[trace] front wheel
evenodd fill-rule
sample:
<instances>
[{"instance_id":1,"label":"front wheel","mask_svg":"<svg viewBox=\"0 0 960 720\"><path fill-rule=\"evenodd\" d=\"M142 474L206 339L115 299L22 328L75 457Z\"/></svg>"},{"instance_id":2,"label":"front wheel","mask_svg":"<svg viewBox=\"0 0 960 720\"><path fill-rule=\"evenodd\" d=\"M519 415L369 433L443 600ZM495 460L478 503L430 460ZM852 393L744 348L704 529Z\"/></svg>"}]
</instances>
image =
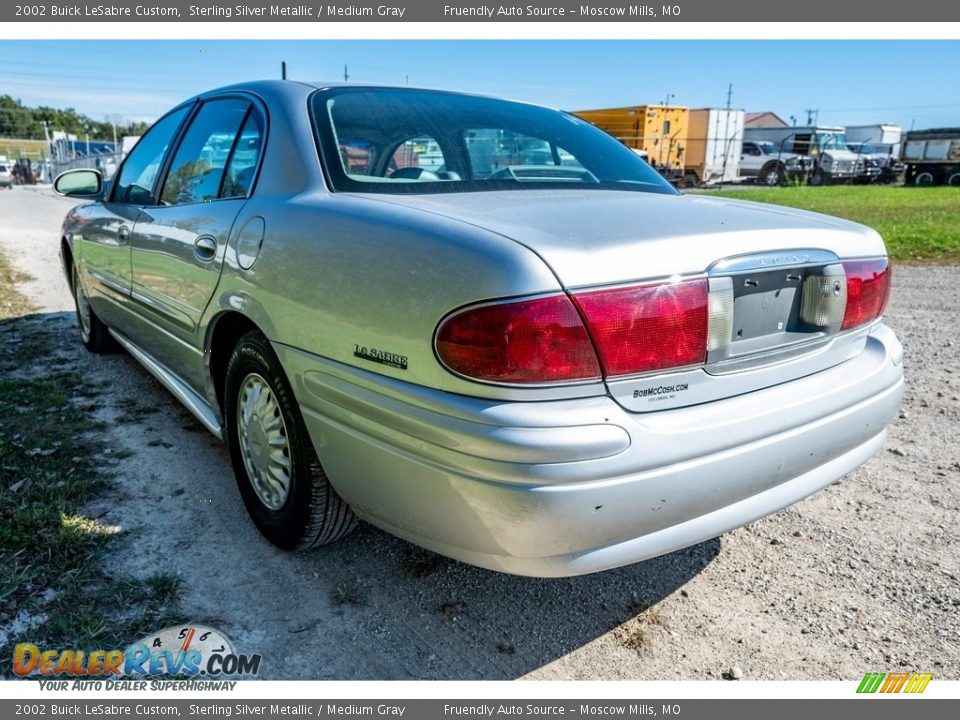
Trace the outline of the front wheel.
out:
<instances>
[{"instance_id":1,"label":"front wheel","mask_svg":"<svg viewBox=\"0 0 960 720\"><path fill-rule=\"evenodd\" d=\"M786 185L786 174L785 169L782 165L775 163L768 163L761 171L759 178L761 183L771 187Z\"/></svg>"},{"instance_id":2,"label":"front wheel","mask_svg":"<svg viewBox=\"0 0 960 720\"><path fill-rule=\"evenodd\" d=\"M257 330L242 336L233 352L227 368L225 391L225 415L227 442L235 475L243 501L254 522L267 539L279 547L289 550L303 550L338 540L355 528L356 520L351 509L332 487L321 466L308 434L298 406L282 368L267 339Z\"/></svg>"}]
</instances>

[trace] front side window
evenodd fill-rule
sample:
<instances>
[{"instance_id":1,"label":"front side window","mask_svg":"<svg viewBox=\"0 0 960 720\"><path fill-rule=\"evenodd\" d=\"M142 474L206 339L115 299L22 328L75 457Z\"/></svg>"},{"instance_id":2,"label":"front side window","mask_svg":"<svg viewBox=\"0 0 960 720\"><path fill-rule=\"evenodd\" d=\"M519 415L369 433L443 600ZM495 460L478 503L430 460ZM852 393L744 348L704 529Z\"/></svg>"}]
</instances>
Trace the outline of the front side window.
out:
<instances>
[{"instance_id":1,"label":"front side window","mask_svg":"<svg viewBox=\"0 0 960 720\"><path fill-rule=\"evenodd\" d=\"M146 205L152 203L154 185L162 163L167 151L190 108L185 106L165 116L152 126L136 145L126 159L120 172L113 198L115 202Z\"/></svg>"},{"instance_id":2,"label":"front side window","mask_svg":"<svg viewBox=\"0 0 960 720\"><path fill-rule=\"evenodd\" d=\"M384 193L433 193L554 188L620 189L674 194L675 190L634 152L586 121L565 113L520 103L450 93L402 89L340 88L316 93L312 99L312 113L327 174L335 191Z\"/></svg>"},{"instance_id":3,"label":"front side window","mask_svg":"<svg viewBox=\"0 0 960 720\"><path fill-rule=\"evenodd\" d=\"M176 205L211 201L218 198L225 169L237 138L250 106L249 102L239 99L224 99L207 102L201 107L186 133L170 166L161 194L161 204Z\"/></svg>"}]
</instances>

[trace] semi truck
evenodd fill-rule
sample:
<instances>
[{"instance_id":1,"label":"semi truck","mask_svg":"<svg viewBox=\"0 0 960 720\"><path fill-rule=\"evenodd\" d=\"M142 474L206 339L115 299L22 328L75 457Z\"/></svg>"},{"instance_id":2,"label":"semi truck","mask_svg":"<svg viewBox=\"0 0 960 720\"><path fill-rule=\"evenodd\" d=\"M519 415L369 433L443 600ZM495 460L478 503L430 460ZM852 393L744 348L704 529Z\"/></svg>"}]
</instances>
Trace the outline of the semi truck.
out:
<instances>
[{"instance_id":1,"label":"semi truck","mask_svg":"<svg viewBox=\"0 0 960 720\"><path fill-rule=\"evenodd\" d=\"M905 184L919 186L944 184L960 188L960 128L942 128L907 132L902 143L901 159L905 167Z\"/></svg>"},{"instance_id":2,"label":"semi truck","mask_svg":"<svg viewBox=\"0 0 960 720\"><path fill-rule=\"evenodd\" d=\"M741 109L731 109L704 108L690 110L687 137L687 146L684 155L684 184L701 186L715 184L719 182L735 182L739 180L744 128L745 112Z\"/></svg>"},{"instance_id":3,"label":"semi truck","mask_svg":"<svg viewBox=\"0 0 960 720\"><path fill-rule=\"evenodd\" d=\"M813 161L808 180L810 185L818 185L853 182L865 169L866 161L848 148L844 128L837 126L807 126L803 127L762 128L747 128L744 132L744 140L759 142L773 142L781 152L811 157Z\"/></svg>"},{"instance_id":4,"label":"semi truck","mask_svg":"<svg viewBox=\"0 0 960 720\"><path fill-rule=\"evenodd\" d=\"M646 152L648 162L670 181L679 182L684 176L684 158L687 147L689 115L689 107L662 104L658 105L641 105L625 107L574 111L575 115L597 126L630 148Z\"/></svg>"}]
</instances>

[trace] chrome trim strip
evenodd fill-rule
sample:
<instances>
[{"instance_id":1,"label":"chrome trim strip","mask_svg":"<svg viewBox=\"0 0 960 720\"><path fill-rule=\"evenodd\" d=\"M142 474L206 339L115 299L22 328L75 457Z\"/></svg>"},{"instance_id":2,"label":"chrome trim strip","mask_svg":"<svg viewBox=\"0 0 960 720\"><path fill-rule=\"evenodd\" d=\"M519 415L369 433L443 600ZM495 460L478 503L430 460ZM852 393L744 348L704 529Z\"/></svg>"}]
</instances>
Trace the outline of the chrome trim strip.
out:
<instances>
[{"instance_id":1,"label":"chrome trim strip","mask_svg":"<svg viewBox=\"0 0 960 720\"><path fill-rule=\"evenodd\" d=\"M222 426L209 405L194 391L175 375L120 333L110 328L111 335L169 391L216 437L222 441L223 437Z\"/></svg>"},{"instance_id":2,"label":"chrome trim strip","mask_svg":"<svg viewBox=\"0 0 960 720\"><path fill-rule=\"evenodd\" d=\"M818 249L796 249L774 252L756 253L748 255L725 258L713 264L708 270L707 274L711 276L735 274L760 270L768 270L801 265L815 265L830 264L839 262L839 258L835 253Z\"/></svg>"},{"instance_id":3,"label":"chrome trim strip","mask_svg":"<svg viewBox=\"0 0 960 720\"><path fill-rule=\"evenodd\" d=\"M178 310L152 296L132 287L131 290L131 297L142 306L165 318L186 330L193 332L197 327L189 315Z\"/></svg>"},{"instance_id":4,"label":"chrome trim strip","mask_svg":"<svg viewBox=\"0 0 960 720\"><path fill-rule=\"evenodd\" d=\"M125 297L129 297L131 288L105 275L98 271L85 267L87 273L99 283L108 289Z\"/></svg>"}]
</instances>

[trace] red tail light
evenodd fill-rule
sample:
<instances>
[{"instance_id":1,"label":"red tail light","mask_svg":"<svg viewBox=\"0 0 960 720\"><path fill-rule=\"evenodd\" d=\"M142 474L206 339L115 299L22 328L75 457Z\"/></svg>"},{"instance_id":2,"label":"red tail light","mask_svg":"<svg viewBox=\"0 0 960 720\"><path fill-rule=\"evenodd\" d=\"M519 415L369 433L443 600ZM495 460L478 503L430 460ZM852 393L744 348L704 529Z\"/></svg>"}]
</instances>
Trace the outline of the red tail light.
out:
<instances>
[{"instance_id":1,"label":"red tail light","mask_svg":"<svg viewBox=\"0 0 960 720\"><path fill-rule=\"evenodd\" d=\"M892 281L892 268L885 258L871 260L842 262L846 274L847 292L847 300L841 330L851 329L871 322L882 315L889 299Z\"/></svg>"},{"instance_id":2,"label":"red tail light","mask_svg":"<svg viewBox=\"0 0 960 720\"><path fill-rule=\"evenodd\" d=\"M597 348L605 377L633 374L705 362L706 357L708 326L708 284L706 279L576 293L573 299L586 321Z\"/></svg>"},{"instance_id":3,"label":"red tail light","mask_svg":"<svg viewBox=\"0 0 960 720\"><path fill-rule=\"evenodd\" d=\"M436 336L436 351L441 360L450 370L475 379L495 382L532 384L600 378L600 370L592 343L580 318L567 295L547 297L488 305L466 309L447 318L439 327Z\"/></svg>"}]
</instances>

